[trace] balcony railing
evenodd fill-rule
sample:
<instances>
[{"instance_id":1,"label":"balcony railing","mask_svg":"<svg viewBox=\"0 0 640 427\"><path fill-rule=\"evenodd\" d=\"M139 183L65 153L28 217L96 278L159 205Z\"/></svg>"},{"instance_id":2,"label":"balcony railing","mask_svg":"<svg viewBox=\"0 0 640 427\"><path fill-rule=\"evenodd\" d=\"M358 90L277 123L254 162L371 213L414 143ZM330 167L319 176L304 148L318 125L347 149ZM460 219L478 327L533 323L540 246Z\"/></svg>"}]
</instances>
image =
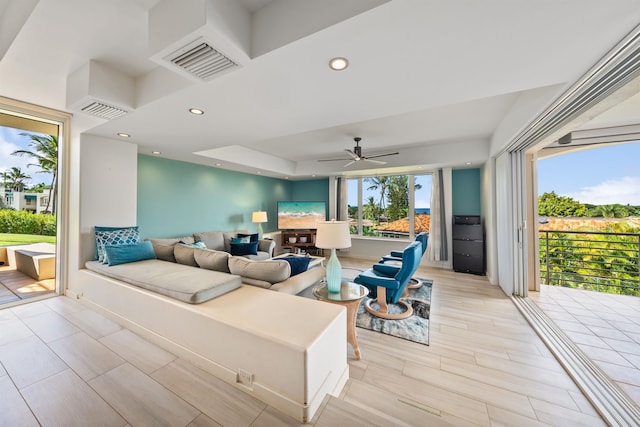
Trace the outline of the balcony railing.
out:
<instances>
[{"instance_id":1,"label":"balcony railing","mask_svg":"<svg viewBox=\"0 0 640 427\"><path fill-rule=\"evenodd\" d=\"M539 232L540 260L540 283L555 286L561 286L628 295L640 296L640 234L632 233L621 233L547 230Z\"/></svg>"}]
</instances>

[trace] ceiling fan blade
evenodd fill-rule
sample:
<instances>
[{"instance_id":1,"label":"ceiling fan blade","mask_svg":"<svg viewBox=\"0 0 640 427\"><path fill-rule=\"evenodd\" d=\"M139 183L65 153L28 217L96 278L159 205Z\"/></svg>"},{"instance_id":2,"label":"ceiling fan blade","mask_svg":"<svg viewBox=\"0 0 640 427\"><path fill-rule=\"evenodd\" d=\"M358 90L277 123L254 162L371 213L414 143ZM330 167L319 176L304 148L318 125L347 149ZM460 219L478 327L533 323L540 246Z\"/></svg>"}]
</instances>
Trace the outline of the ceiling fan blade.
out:
<instances>
[{"instance_id":1,"label":"ceiling fan blade","mask_svg":"<svg viewBox=\"0 0 640 427\"><path fill-rule=\"evenodd\" d=\"M351 150L347 149L343 150L348 153L351 157L352 159L357 160L360 158L356 153Z\"/></svg>"},{"instance_id":2,"label":"ceiling fan blade","mask_svg":"<svg viewBox=\"0 0 640 427\"><path fill-rule=\"evenodd\" d=\"M343 167L345 168L357 162L355 161L357 160L351 160L351 161L344 165Z\"/></svg>"},{"instance_id":3,"label":"ceiling fan blade","mask_svg":"<svg viewBox=\"0 0 640 427\"><path fill-rule=\"evenodd\" d=\"M347 158L333 158L331 159L319 159L316 161L321 162L339 161L348 161L353 159Z\"/></svg>"},{"instance_id":4,"label":"ceiling fan blade","mask_svg":"<svg viewBox=\"0 0 640 427\"><path fill-rule=\"evenodd\" d=\"M382 165L388 163L384 161L374 160L368 157L367 158L363 158L362 160L373 163Z\"/></svg>"},{"instance_id":5,"label":"ceiling fan blade","mask_svg":"<svg viewBox=\"0 0 640 427\"><path fill-rule=\"evenodd\" d=\"M367 159L382 157L386 156L397 155L400 153L398 152L391 152L387 153L383 153L370 156L367 156Z\"/></svg>"}]
</instances>

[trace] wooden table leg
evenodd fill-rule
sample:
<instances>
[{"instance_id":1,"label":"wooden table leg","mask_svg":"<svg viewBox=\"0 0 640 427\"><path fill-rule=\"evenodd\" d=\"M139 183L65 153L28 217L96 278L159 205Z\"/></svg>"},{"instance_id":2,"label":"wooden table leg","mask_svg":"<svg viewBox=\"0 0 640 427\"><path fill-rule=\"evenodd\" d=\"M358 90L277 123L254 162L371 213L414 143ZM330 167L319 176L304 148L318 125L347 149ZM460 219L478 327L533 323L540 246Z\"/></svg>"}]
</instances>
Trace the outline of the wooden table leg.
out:
<instances>
[{"instance_id":1,"label":"wooden table leg","mask_svg":"<svg viewBox=\"0 0 640 427\"><path fill-rule=\"evenodd\" d=\"M357 360L361 360L361 353L357 342L356 323L357 313L361 300L360 298L359 300L351 301L345 304L347 309L347 342L352 345Z\"/></svg>"}]
</instances>

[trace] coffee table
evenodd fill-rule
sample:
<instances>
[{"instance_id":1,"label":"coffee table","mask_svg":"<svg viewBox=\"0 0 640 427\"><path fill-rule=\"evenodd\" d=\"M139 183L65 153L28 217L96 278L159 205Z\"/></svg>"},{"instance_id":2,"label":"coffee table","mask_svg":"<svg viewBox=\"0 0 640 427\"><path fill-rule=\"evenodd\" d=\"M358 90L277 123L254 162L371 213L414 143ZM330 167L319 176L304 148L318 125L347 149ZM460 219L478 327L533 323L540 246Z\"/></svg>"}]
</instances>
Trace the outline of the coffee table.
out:
<instances>
[{"instance_id":1,"label":"coffee table","mask_svg":"<svg viewBox=\"0 0 640 427\"><path fill-rule=\"evenodd\" d=\"M368 295L369 291L366 287L352 282L344 281L341 284L341 288L340 292L329 292L326 283L317 286L313 289L313 293L316 299L345 306L347 310L347 342L352 345L357 360L361 359L361 353L357 342L356 325L356 319L359 306L362 299Z\"/></svg>"},{"instance_id":2,"label":"coffee table","mask_svg":"<svg viewBox=\"0 0 640 427\"><path fill-rule=\"evenodd\" d=\"M282 259L288 257L306 257L310 258L310 263L309 261L308 269L313 268L319 266L324 266L325 257L306 255L302 255L294 254L288 253L290 254L286 254L278 255L272 258L273 260Z\"/></svg>"}]
</instances>

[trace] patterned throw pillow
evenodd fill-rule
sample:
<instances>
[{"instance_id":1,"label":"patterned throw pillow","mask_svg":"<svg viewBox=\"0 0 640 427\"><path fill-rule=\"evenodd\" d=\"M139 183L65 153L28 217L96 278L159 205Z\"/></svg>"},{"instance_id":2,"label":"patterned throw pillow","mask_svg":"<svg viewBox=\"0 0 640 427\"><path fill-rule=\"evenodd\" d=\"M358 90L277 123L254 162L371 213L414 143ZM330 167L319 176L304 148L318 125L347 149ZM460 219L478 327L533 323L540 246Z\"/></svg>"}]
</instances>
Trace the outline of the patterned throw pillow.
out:
<instances>
[{"instance_id":1,"label":"patterned throw pillow","mask_svg":"<svg viewBox=\"0 0 640 427\"><path fill-rule=\"evenodd\" d=\"M120 228L110 227L110 230L103 230L107 227L96 227L95 234L98 258L98 261L104 264L108 264L108 259L104 247L106 245L129 245L138 244L140 241L139 231L137 226L133 227L124 227Z\"/></svg>"}]
</instances>

